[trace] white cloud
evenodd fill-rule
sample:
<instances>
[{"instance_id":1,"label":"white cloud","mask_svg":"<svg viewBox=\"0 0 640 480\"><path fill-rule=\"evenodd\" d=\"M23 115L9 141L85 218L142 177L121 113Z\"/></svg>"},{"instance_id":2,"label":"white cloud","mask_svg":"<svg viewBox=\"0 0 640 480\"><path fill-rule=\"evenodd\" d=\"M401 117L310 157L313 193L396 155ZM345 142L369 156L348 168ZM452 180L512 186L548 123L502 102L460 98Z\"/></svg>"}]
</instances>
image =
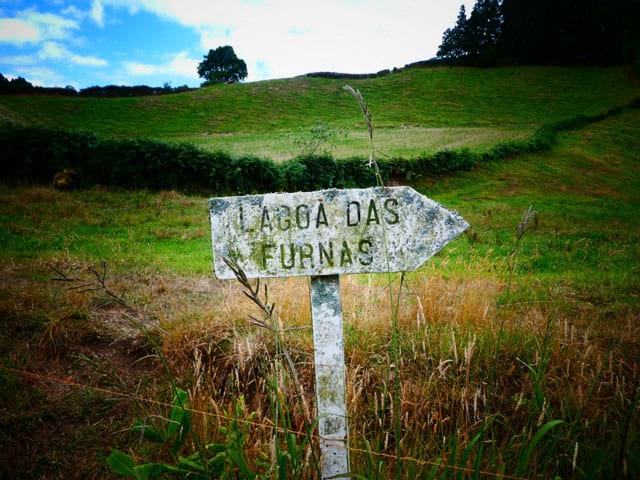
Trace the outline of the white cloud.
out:
<instances>
[{"instance_id":1,"label":"white cloud","mask_svg":"<svg viewBox=\"0 0 640 480\"><path fill-rule=\"evenodd\" d=\"M197 77L197 67L200 61L189 57L187 52L180 52L173 58L169 64L169 73L174 73L180 76L187 77Z\"/></svg>"},{"instance_id":2,"label":"white cloud","mask_svg":"<svg viewBox=\"0 0 640 480\"><path fill-rule=\"evenodd\" d=\"M38 54L39 58L45 60L53 59L57 60L65 58L67 56L68 52L64 47L57 43L53 42L45 42Z\"/></svg>"},{"instance_id":3,"label":"white cloud","mask_svg":"<svg viewBox=\"0 0 640 480\"><path fill-rule=\"evenodd\" d=\"M69 16L74 18L77 20L82 20L85 18L86 14L74 5L70 5L61 11L60 13L66 16Z\"/></svg>"},{"instance_id":4,"label":"white cloud","mask_svg":"<svg viewBox=\"0 0 640 480\"><path fill-rule=\"evenodd\" d=\"M79 25L76 21L53 14L49 13L40 13L32 9L18 13L17 18L32 26L38 30L40 34L37 40L64 39L71 37L71 31L79 29Z\"/></svg>"},{"instance_id":5,"label":"white cloud","mask_svg":"<svg viewBox=\"0 0 640 480\"><path fill-rule=\"evenodd\" d=\"M71 63L73 63L77 65L93 67L103 67L108 65L107 61L101 58L92 56L82 56L73 54L70 59Z\"/></svg>"},{"instance_id":6,"label":"white cloud","mask_svg":"<svg viewBox=\"0 0 640 480\"><path fill-rule=\"evenodd\" d=\"M455 23L460 3L447 0L364 0L360 1L326 0L322 2L309 2L297 0L267 0L260 2L239 2L235 0L101 0L105 4L148 11L168 20L196 29L201 37L201 46L204 52L222 45L232 45L238 56L247 62L251 81L258 79L269 70L273 76L288 77L313 71L328 70L354 73L371 72L429 58L434 55L441 40L443 31ZM470 8L474 2L470 0L461 0Z\"/></svg>"},{"instance_id":7,"label":"white cloud","mask_svg":"<svg viewBox=\"0 0 640 480\"><path fill-rule=\"evenodd\" d=\"M82 56L69 51L67 48L60 44L55 42L45 42L38 53L38 57L42 60L59 60L66 61L72 64L84 66L102 67L109 63L105 60L97 57L89 56Z\"/></svg>"},{"instance_id":8,"label":"white cloud","mask_svg":"<svg viewBox=\"0 0 640 480\"><path fill-rule=\"evenodd\" d=\"M34 42L38 41L40 37L40 30L34 25L22 20L11 18L0 19L0 42L19 44Z\"/></svg>"},{"instance_id":9,"label":"white cloud","mask_svg":"<svg viewBox=\"0 0 640 480\"><path fill-rule=\"evenodd\" d=\"M95 22L98 26L103 27L104 25L104 9L100 1L101 0L93 0L90 16Z\"/></svg>"},{"instance_id":10,"label":"white cloud","mask_svg":"<svg viewBox=\"0 0 640 480\"><path fill-rule=\"evenodd\" d=\"M197 66L200 61L189 57L188 52L183 51L176 54L167 62L162 64L151 64L135 62L124 62L125 68L128 74L135 76L168 75L173 75L181 77L193 78L197 78Z\"/></svg>"},{"instance_id":11,"label":"white cloud","mask_svg":"<svg viewBox=\"0 0 640 480\"><path fill-rule=\"evenodd\" d=\"M156 74L161 73L161 67L155 65L145 64L137 62L124 62L124 64L127 74L135 76L147 76Z\"/></svg>"},{"instance_id":12,"label":"white cloud","mask_svg":"<svg viewBox=\"0 0 640 480\"><path fill-rule=\"evenodd\" d=\"M0 64L3 64L15 66L27 66L35 64L38 61L36 57L31 55L15 55L11 56L0 56Z\"/></svg>"},{"instance_id":13,"label":"white cloud","mask_svg":"<svg viewBox=\"0 0 640 480\"><path fill-rule=\"evenodd\" d=\"M0 42L11 43L19 45L27 43L36 43L50 39L65 39L71 37L71 31L79 28L78 24L75 20L71 20L54 14L43 14L31 9L19 12L15 18L0 18Z\"/></svg>"},{"instance_id":14,"label":"white cloud","mask_svg":"<svg viewBox=\"0 0 640 480\"><path fill-rule=\"evenodd\" d=\"M96 24L103 29L105 18L103 3L99 0L93 0L90 9L86 10L80 10L76 5L71 5L63 9L60 13L65 16L70 17L81 22L87 19L91 19Z\"/></svg>"},{"instance_id":15,"label":"white cloud","mask_svg":"<svg viewBox=\"0 0 640 480\"><path fill-rule=\"evenodd\" d=\"M57 72L49 68L33 66L34 67L20 67L15 69L15 74L22 76L35 86L45 86L62 85L64 81L63 77Z\"/></svg>"}]
</instances>

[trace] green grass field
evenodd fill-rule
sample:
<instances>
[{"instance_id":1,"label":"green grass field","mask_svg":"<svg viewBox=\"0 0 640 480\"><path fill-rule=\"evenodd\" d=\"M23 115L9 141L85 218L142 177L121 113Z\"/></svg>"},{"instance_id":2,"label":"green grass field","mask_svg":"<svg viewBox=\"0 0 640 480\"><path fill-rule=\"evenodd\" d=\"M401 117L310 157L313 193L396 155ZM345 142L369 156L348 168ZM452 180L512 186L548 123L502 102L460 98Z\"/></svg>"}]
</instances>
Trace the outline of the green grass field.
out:
<instances>
[{"instance_id":1,"label":"green grass field","mask_svg":"<svg viewBox=\"0 0 640 480\"><path fill-rule=\"evenodd\" d=\"M353 471L367 478L442 478L637 478L640 474L640 241L640 110L628 108L577 130L562 132L551 151L514 157L451 176L426 179L412 187L461 214L472 227L416 272L407 274L395 320L388 290L398 293L398 276L390 286L385 275L343 276L342 287ZM213 279L207 198L171 192L123 191L103 188L66 192L44 187L0 187L0 366L0 468L0 478L115 478L105 461L114 448L126 452L137 462L179 463L170 441L152 444L131 428L136 417L161 430L171 402L169 379L157 357L158 347L179 387L188 392L192 433L178 452L183 458L214 442L223 453L228 478L248 478L241 466L275 479L277 463L285 478L318 478L316 459L303 434L273 435L273 421L295 432L313 430L313 377L308 278L269 280L270 300L276 304L278 337L247 319L263 315L244 297L237 282ZM626 69L451 69L417 70L353 84L361 89L372 111L379 148L412 148L435 127L442 135L429 138L430 146L444 136L479 149L518 132L525 135L540 124L578 114L599 112L637 97L637 83ZM225 130L211 131L228 148L257 148L266 139L275 159L287 132L320 120L350 133L343 150L364 148L358 107L335 81L294 79L286 96L286 81L230 86L215 88L173 97L108 101L79 100L44 98L0 98L1 111L53 113L55 101L69 106L65 127L92 129L101 123L73 109L89 106L105 118L129 102L156 105L218 95L217 106L241 104L240 93L255 90L246 107L254 118L237 117ZM260 125L259 98L265 88L280 88L282 116L271 116L275 126ZM119 112L131 121L128 131L165 138L166 121L142 122L137 109ZM176 139L198 136L186 130L188 111L176 109ZM518 240L518 226L529 207L537 213ZM296 372L295 379L277 351L287 350ZM400 438L396 438L396 400L401 410ZM105 122L100 135L122 135ZM307 105L309 114L286 109L293 104ZM401 103L407 108L407 121L401 121ZM397 360L391 345L400 343ZM420 93L417 84L434 89Z\"/></svg>"},{"instance_id":2,"label":"green grass field","mask_svg":"<svg viewBox=\"0 0 640 480\"><path fill-rule=\"evenodd\" d=\"M570 265L579 266L586 278L605 273L595 262L590 273L584 270L590 265L577 262L588 251L597 256L591 247L605 248L610 233L614 240L612 250L617 250L618 229L632 229L639 210L640 185L634 172L638 171L634 136L638 134L638 119L634 110L593 125L586 139L576 139L573 133L562 134L560 151L527 156L525 161L518 161L516 171L512 162L493 163L483 167L481 176L476 172L461 173L451 178L436 179L417 187L427 195L458 211L473 224L474 240L468 253L483 254L490 250L498 257L505 257L511 247L508 241L522 211L532 204L540 213L540 236L548 240L561 230L567 233L567 239L553 241L568 242L561 258L555 259L546 254L547 269L537 272L553 275L555 260L561 276ZM131 268L138 268L143 265L163 270L168 269L184 274L207 274L211 268L210 238L206 199L173 193L125 192L92 190L70 193L47 189L4 189L0 209L3 226L1 258L5 260L36 257L51 260L62 251L86 260L107 258ZM589 135L613 136L605 141L588 143ZM622 263L627 263L638 250L632 249ZM572 241L586 244L584 249L572 247ZM494 244L502 239L503 247L499 248ZM608 257L610 252L604 250L600 256ZM540 256L545 249L539 244ZM493 217L500 211L499 220Z\"/></svg>"},{"instance_id":3,"label":"green grass field","mask_svg":"<svg viewBox=\"0 0 640 480\"><path fill-rule=\"evenodd\" d=\"M362 154L363 138L362 120L353 100L342 88L346 82L361 90L374 116L378 148L391 155L412 156L437 149L466 146L480 150L489 148L499 141L522 139L543 124L582 114L591 115L625 104L640 94L640 83L630 68L594 68L526 67L490 69L444 68L413 68L375 79L341 80L310 78L299 78L232 85L219 85L170 96L108 99L56 97L0 96L0 119L21 123L90 131L105 137L144 137L172 141L188 141L209 149L220 149L239 154L247 153L277 159L290 158L298 153L286 136L321 122L347 135L337 143L334 154L338 157Z\"/></svg>"}]
</instances>

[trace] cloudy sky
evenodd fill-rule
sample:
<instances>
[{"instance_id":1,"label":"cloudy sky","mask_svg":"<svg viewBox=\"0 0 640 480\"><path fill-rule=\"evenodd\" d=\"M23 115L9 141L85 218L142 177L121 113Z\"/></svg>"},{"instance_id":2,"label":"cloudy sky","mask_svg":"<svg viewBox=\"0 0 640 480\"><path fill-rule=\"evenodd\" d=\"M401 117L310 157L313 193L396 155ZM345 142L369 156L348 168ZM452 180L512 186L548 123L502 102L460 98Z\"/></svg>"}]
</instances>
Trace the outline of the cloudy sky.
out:
<instances>
[{"instance_id":1,"label":"cloudy sky","mask_svg":"<svg viewBox=\"0 0 640 480\"><path fill-rule=\"evenodd\" d=\"M471 10L474 0L92 0L0 0L0 72L9 78L21 76L37 85L86 87L106 84L160 86L164 84L197 86L200 82L196 72L197 65L209 49L229 44L247 64L249 74L248 81L290 77L314 71L332 71L362 73L396 67L435 56L443 31L454 24L461 3Z\"/></svg>"}]
</instances>

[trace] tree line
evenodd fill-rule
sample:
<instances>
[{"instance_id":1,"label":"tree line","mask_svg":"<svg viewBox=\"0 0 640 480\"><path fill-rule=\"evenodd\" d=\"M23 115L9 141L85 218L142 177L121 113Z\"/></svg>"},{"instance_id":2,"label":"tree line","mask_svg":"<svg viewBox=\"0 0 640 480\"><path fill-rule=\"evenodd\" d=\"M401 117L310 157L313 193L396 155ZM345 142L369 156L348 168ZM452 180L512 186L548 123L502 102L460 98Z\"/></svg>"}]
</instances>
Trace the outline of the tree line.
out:
<instances>
[{"instance_id":1,"label":"tree line","mask_svg":"<svg viewBox=\"0 0 640 480\"><path fill-rule=\"evenodd\" d=\"M185 92L194 89L185 85L173 88L169 83L165 83L163 87L151 87L146 85L126 86L118 85L94 86L78 90L69 85L65 87L43 87L35 86L24 78L20 77L9 79L0 73L0 94L30 94L92 97L124 97L139 96L162 95ZM238 58L231 46L223 46L210 50L204 57L203 61L198 64L197 71L198 75L205 80L200 86L207 86L219 83L236 83L245 79L248 74L246 64L242 59Z\"/></svg>"},{"instance_id":2,"label":"tree line","mask_svg":"<svg viewBox=\"0 0 640 480\"><path fill-rule=\"evenodd\" d=\"M60 87L45 87L35 86L31 83L22 77L17 77L10 80L0 73L0 94L58 95L67 96L96 97L123 97L138 96L163 95L188 91L193 89L186 85L174 87L167 83L162 87L152 87L145 85L129 86L113 85L88 87L83 89L77 90L72 86Z\"/></svg>"},{"instance_id":3,"label":"tree line","mask_svg":"<svg viewBox=\"0 0 640 480\"><path fill-rule=\"evenodd\" d=\"M463 4L460 8L455 26L445 31L436 57L456 63L475 65L518 64L573 65L577 64L596 65L607 65L640 62L640 3L636 0L477 0L469 16Z\"/></svg>"}]
</instances>

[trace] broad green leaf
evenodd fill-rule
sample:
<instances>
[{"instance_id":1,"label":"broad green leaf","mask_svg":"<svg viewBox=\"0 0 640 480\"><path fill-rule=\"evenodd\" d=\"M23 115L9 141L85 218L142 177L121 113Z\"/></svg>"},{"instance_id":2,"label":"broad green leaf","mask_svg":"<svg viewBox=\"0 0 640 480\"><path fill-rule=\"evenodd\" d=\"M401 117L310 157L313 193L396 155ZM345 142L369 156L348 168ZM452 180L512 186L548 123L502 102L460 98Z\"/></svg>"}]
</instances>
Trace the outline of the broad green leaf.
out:
<instances>
[{"instance_id":1,"label":"broad green leaf","mask_svg":"<svg viewBox=\"0 0 640 480\"><path fill-rule=\"evenodd\" d=\"M198 461L188 458L180 456L179 455L179 459L178 463L179 467L188 467L191 469L198 471L204 471L206 470L202 462L203 461Z\"/></svg>"},{"instance_id":2,"label":"broad green leaf","mask_svg":"<svg viewBox=\"0 0 640 480\"><path fill-rule=\"evenodd\" d=\"M138 433L141 433L146 440L157 443L166 443L167 441L166 437L162 433L158 431L154 428L144 423L139 420L137 420L132 430Z\"/></svg>"},{"instance_id":3,"label":"broad green leaf","mask_svg":"<svg viewBox=\"0 0 640 480\"><path fill-rule=\"evenodd\" d=\"M187 392L181 389L177 389L176 394L173 400L173 406L171 410L168 424L167 433L169 437L174 436L180 430L190 430L189 413L184 409L188 408L187 396Z\"/></svg>"},{"instance_id":4,"label":"broad green leaf","mask_svg":"<svg viewBox=\"0 0 640 480\"><path fill-rule=\"evenodd\" d=\"M135 463L131 457L125 453L118 450L114 450L107 458L107 463L111 470L116 473L125 476L134 477L136 476L134 471Z\"/></svg>"},{"instance_id":5,"label":"broad green leaf","mask_svg":"<svg viewBox=\"0 0 640 480\"><path fill-rule=\"evenodd\" d=\"M240 471L245 478L252 478L256 475L250 471L243 453L232 449L227 451L227 456L231 461Z\"/></svg>"},{"instance_id":6,"label":"broad green leaf","mask_svg":"<svg viewBox=\"0 0 640 480\"><path fill-rule=\"evenodd\" d=\"M208 462L209 468L210 473L215 477L221 475L225 466L226 460L226 456L225 452L219 452Z\"/></svg>"},{"instance_id":7,"label":"broad green leaf","mask_svg":"<svg viewBox=\"0 0 640 480\"><path fill-rule=\"evenodd\" d=\"M523 453L518 463L517 470L517 475L523 475L529 463L532 454L537 445L548 432L557 426L561 424L566 423L562 420L552 420L543 425L536 433L532 439L529 445Z\"/></svg>"},{"instance_id":8,"label":"broad green leaf","mask_svg":"<svg viewBox=\"0 0 640 480\"><path fill-rule=\"evenodd\" d=\"M217 453L224 452L228 449L227 448L226 444L218 443L214 443L207 445L207 449L213 453Z\"/></svg>"},{"instance_id":9,"label":"broad green leaf","mask_svg":"<svg viewBox=\"0 0 640 480\"><path fill-rule=\"evenodd\" d=\"M148 464L138 465L134 467L134 470L137 480L146 480L150 477L158 476L166 472L177 472L180 470L170 465L165 464L147 463Z\"/></svg>"}]
</instances>

